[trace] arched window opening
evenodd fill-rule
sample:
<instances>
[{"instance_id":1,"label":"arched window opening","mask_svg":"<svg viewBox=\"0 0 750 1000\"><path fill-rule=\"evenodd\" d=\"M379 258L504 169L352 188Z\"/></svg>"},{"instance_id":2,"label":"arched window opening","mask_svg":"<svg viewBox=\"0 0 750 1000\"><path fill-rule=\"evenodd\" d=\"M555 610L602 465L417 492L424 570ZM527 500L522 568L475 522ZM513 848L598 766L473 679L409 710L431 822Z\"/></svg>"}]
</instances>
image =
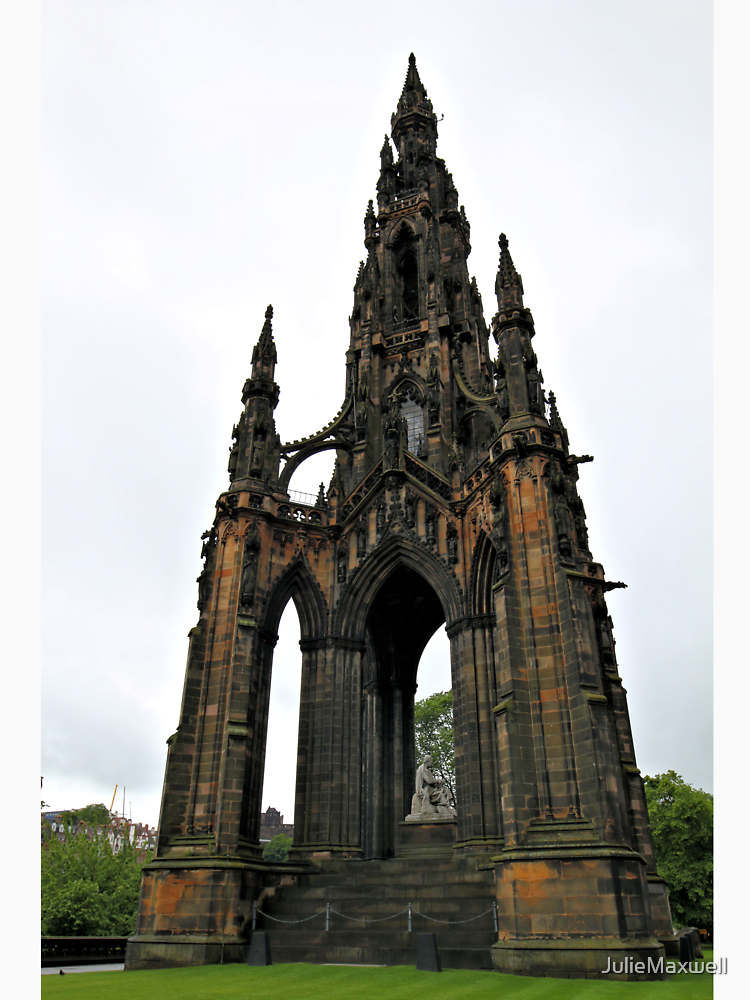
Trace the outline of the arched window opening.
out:
<instances>
[{"instance_id":1,"label":"arched window opening","mask_svg":"<svg viewBox=\"0 0 750 1000\"><path fill-rule=\"evenodd\" d=\"M401 416L405 420L407 429L407 449L419 458L427 454L424 426L424 414L423 407L412 398L408 397L401 403Z\"/></svg>"},{"instance_id":2,"label":"arched window opening","mask_svg":"<svg viewBox=\"0 0 750 1000\"><path fill-rule=\"evenodd\" d=\"M418 268L415 255L410 251L402 258L400 269L402 280L402 317L404 321L419 318L419 297Z\"/></svg>"},{"instance_id":3,"label":"arched window opening","mask_svg":"<svg viewBox=\"0 0 750 1000\"><path fill-rule=\"evenodd\" d=\"M300 625L293 602L289 601L279 623L279 638L274 650L271 680L261 813L261 847L277 833L291 834L289 827L293 827L297 760L301 678Z\"/></svg>"}]
</instances>

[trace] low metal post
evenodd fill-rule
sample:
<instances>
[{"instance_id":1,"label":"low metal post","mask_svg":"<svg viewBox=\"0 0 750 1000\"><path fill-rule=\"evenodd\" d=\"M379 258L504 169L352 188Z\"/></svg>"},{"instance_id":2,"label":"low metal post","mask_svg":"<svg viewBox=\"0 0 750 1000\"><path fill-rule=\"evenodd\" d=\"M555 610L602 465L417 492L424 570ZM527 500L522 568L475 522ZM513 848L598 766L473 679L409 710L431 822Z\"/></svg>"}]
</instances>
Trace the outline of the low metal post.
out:
<instances>
[{"instance_id":1,"label":"low metal post","mask_svg":"<svg viewBox=\"0 0 750 1000\"><path fill-rule=\"evenodd\" d=\"M411 932L412 930L412 904L410 901L408 904L408 931Z\"/></svg>"},{"instance_id":2,"label":"low metal post","mask_svg":"<svg viewBox=\"0 0 750 1000\"><path fill-rule=\"evenodd\" d=\"M257 901L253 901L252 929L254 932L256 930L257 918Z\"/></svg>"},{"instance_id":3,"label":"low metal post","mask_svg":"<svg viewBox=\"0 0 750 1000\"><path fill-rule=\"evenodd\" d=\"M329 930L329 923L330 907L330 903L326 903L326 924L325 929L327 933Z\"/></svg>"},{"instance_id":4,"label":"low metal post","mask_svg":"<svg viewBox=\"0 0 750 1000\"><path fill-rule=\"evenodd\" d=\"M497 906L496 901L493 901L493 910L494 930L497 935L499 929L498 925Z\"/></svg>"}]
</instances>

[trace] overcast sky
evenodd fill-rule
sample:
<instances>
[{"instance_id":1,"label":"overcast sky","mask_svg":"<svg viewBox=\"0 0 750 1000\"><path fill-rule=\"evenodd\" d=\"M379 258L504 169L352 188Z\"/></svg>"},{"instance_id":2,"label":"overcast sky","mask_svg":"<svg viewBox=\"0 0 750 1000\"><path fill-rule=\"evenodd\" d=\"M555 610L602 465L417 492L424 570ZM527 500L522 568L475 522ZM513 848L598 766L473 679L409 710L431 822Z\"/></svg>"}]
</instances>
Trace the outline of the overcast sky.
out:
<instances>
[{"instance_id":1,"label":"overcast sky","mask_svg":"<svg viewBox=\"0 0 750 1000\"><path fill-rule=\"evenodd\" d=\"M592 552L610 578L629 585L608 595L640 769L647 775L673 769L693 784L712 790L712 298L711 4L702 0L542 0L403 6L398 3L131 2L122 4L70 0L42 4L43 364L43 582L42 767L45 800L55 809L111 800L116 783L138 821L157 823L167 739L178 723L188 632L195 623L201 532L211 525L217 495L226 488L228 447L265 309L272 302L281 394L275 420L283 441L314 432L332 417L342 402L353 283L364 250L362 220L378 176L380 148L402 87L410 50L440 121L438 151L450 169L473 230L469 273L476 274L488 322L493 313L498 233L506 232L536 325L535 349L576 453L596 456L580 473ZM299 677L298 626L290 603L274 663L270 739L263 807L274 804L291 822ZM418 676L420 696L448 686L447 641L441 629ZM314 491L331 470L320 465L296 473L291 488Z\"/></svg>"}]
</instances>

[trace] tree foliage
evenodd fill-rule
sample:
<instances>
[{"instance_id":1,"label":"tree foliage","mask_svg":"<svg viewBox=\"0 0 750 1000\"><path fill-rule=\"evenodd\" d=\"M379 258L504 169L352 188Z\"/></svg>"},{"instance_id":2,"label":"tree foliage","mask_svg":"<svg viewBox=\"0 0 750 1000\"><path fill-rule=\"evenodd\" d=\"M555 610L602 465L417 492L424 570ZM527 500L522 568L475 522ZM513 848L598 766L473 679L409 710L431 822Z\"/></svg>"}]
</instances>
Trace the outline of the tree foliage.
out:
<instances>
[{"instance_id":1,"label":"tree foliage","mask_svg":"<svg viewBox=\"0 0 750 1000\"><path fill-rule=\"evenodd\" d=\"M134 934L143 864L152 859L153 852L135 848L126 839L119 853L114 853L107 837L108 829L96 833L95 827L87 833L81 827L76 834L69 825L64 841L52 835L43 842L41 855L42 935L103 936L128 936Z\"/></svg>"},{"instance_id":2,"label":"tree foliage","mask_svg":"<svg viewBox=\"0 0 750 1000\"><path fill-rule=\"evenodd\" d=\"M428 753L433 759L433 773L449 786L455 801L455 763L452 700L452 693L448 691L436 693L415 703L415 746L417 767L421 764Z\"/></svg>"},{"instance_id":3,"label":"tree foliage","mask_svg":"<svg viewBox=\"0 0 750 1000\"><path fill-rule=\"evenodd\" d=\"M74 825L79 822L83 822L92 826L105 826L109 824L111 819L109 811L103 803L97 804L90 804L81 809L70 811L63 813L61 818L65 825Z\"/></svg>"},{"instance_id":4,"label":"tree foliage","mask_svg":"<svg viewBox=\"0 0 750 1000\"><path fill-rule=\"evenodd\" d=\"M654 844L657 872L667 881L673 922L677 926L694 926L711 928L713 917L713 795L691 786L672 770L652 777L644 776L646 798Z\"/></svg>"},{"instance_id":5,"label":"tree foliage","mask_svg":"<svg viewBox=\"0 0 750 1000\"><path fill-rule=\"evenodd\" d=\"M293 838L281 833L272 838L264 850L263 857L265 860L282 862L287 860L290 848L293 842Z\"/></svg>"}]
</instances>

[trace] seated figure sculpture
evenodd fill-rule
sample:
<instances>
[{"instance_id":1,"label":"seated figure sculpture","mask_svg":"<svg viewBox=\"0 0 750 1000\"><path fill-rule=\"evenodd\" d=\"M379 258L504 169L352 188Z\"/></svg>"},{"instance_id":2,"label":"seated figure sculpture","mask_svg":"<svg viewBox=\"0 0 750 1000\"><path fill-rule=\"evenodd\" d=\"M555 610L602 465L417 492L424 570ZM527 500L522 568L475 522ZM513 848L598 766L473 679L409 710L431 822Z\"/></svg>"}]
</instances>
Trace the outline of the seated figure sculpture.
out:
<instances>
[{"instance_id":1,"label":"seated figure sculpture","mask_svg":"<svg viewBox=\"0 0 750 1000\"><path fill-rule=\"evenodd\" d=\"M442 779L435 777L432 771L433 760L431 755L427 755L417 770L415 785L415 792L412 801L410 814L404 818L406 822L423 822L432 820L451 819L456 817L451 790Z\"/></svg>"}]
</instances>

